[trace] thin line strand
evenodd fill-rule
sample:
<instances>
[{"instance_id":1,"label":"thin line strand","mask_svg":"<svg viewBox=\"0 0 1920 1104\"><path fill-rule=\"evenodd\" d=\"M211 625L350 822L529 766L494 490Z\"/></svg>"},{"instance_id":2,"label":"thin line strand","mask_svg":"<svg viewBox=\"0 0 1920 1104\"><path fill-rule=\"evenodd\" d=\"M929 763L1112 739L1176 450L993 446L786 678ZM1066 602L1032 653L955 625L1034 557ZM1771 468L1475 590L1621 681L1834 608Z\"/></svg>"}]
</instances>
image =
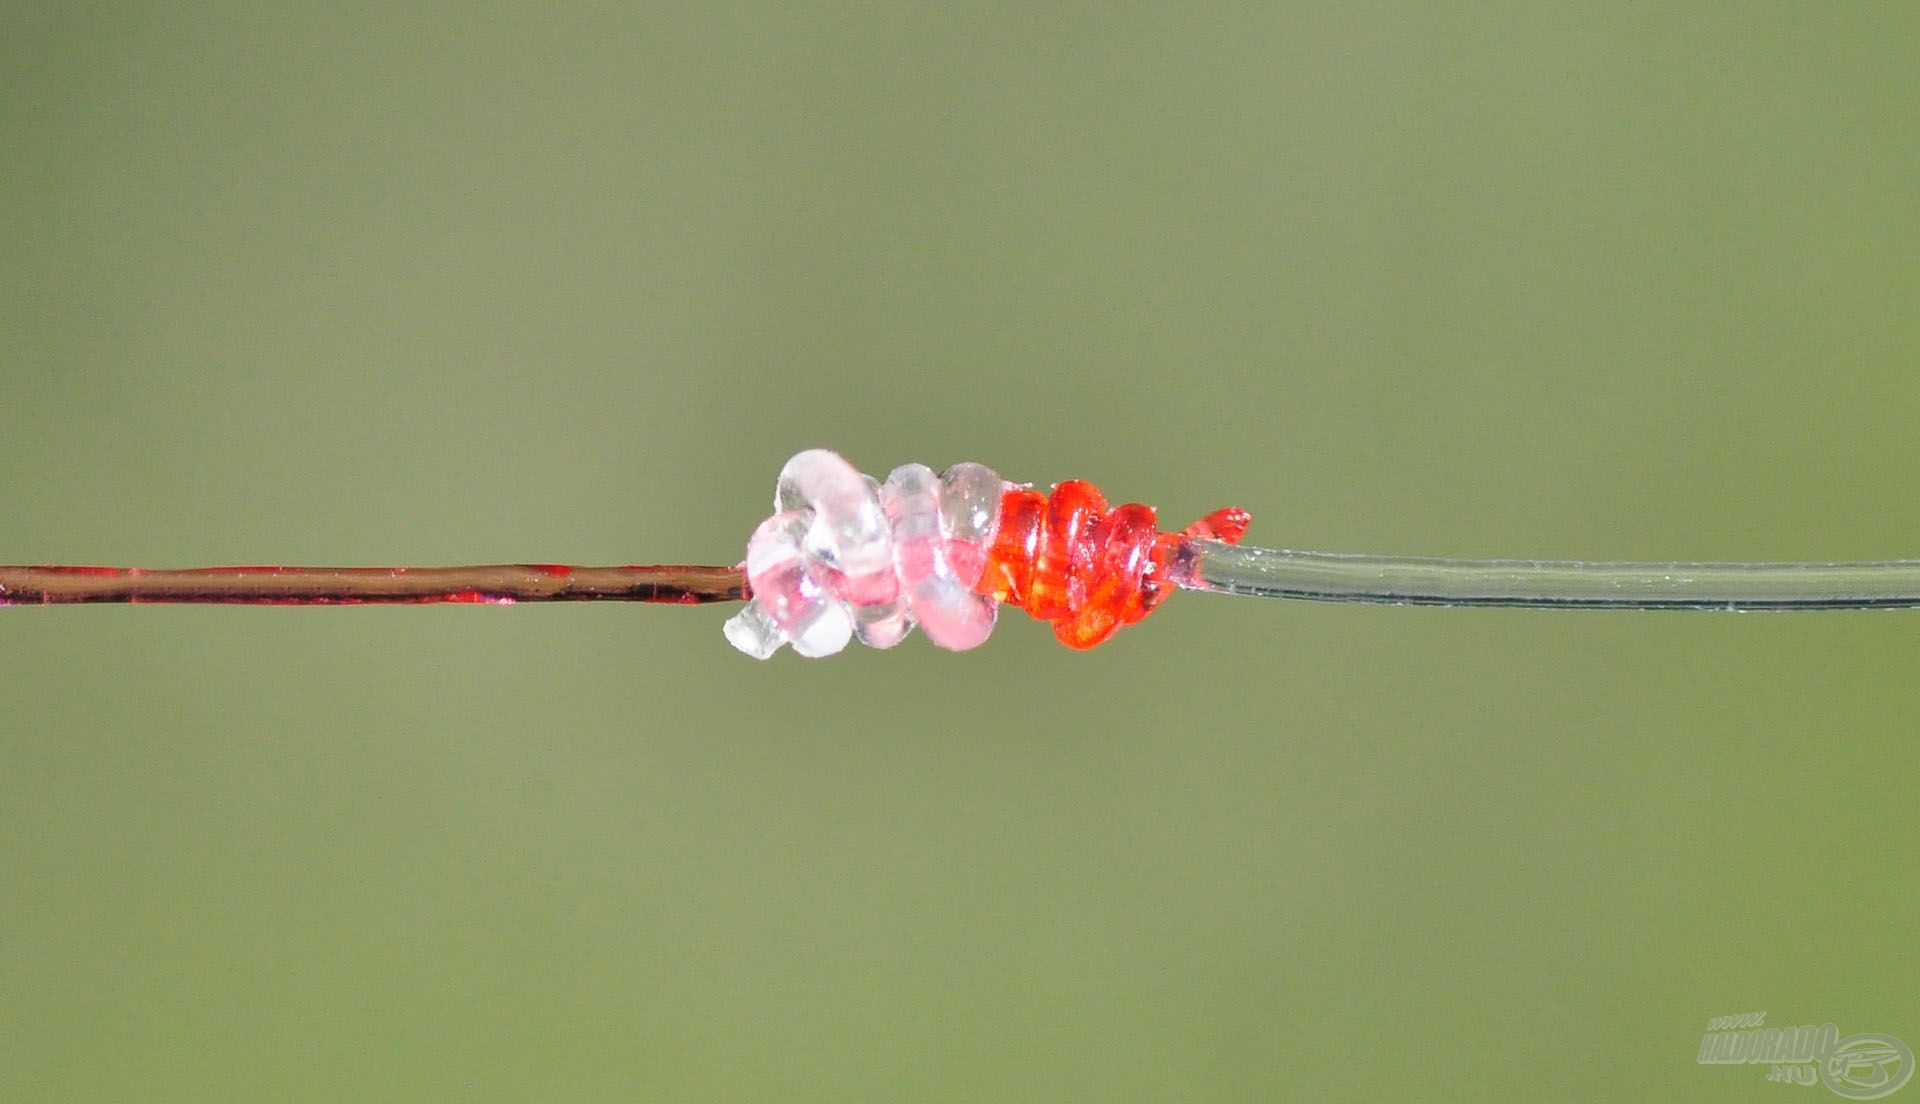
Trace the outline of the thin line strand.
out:
<instances>
[{"instance_id":1,"label":"thin line strand","mask_svg":"<svg viewBox=\"0 0 1920 1104\"><path fill-rule=\"evenodd\" d=\"M1450 559L1264 549L1192 539L1170 565L1170 581L1186 589L1269 598L1430 606L1739 611L1920 608L1920 560L1783 563L1613 562ZM744 600L749 595L739 568L707 565L642 565L591 567L548 564L501 564L435 568L262 566L161 569L51 565L0 566L0 605L129 604L328 605L619 601L690 605Z\"/></svg>"},{"instance_id":2,"label":"thin line strand","mask_svg":"<svg viewBox=\"0 0 1920 1104\"><path fill-rule=\"evenodd\" d=\"M1364 555L1257 548L1196 539L1187 543L1171 567L1171 581L1182 588L1267 598L1427 606L1732 611L1828 610L1920 607L1920 560L1777 563L1603 562L1470 559Z\"/></svg>"},{"instance_id":3,"label":"thin line strand","mask_svg":"<svg viewBox=\"0 0 1920 1104\"><path fill-rule=\"evenodd\" d=\"M0 605L185 603L235 605L496 604L547 602L623 601L688 605L743 600L747 597L740 568L697 565L640 565L593 567L550 564L500 564L452 567L321 567L265 566L158 569L45 565L0 566Z\"/></svg>"}]
</instances>

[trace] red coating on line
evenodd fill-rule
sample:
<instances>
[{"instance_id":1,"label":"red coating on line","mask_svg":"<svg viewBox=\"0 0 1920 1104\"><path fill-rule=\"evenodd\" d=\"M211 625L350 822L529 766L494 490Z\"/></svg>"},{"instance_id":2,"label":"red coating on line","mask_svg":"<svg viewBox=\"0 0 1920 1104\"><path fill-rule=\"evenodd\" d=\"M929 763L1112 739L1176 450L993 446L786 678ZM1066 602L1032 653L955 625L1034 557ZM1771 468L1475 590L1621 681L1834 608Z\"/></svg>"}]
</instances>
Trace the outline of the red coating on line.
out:
<instances>
[{"instance_id":1,"label":"red coating on line","mask_svg":"<svg viewBox=\"0 0 1920 1104\"><path fill-rule=\"evenodd\" d=\"M743 600L746 593L739 568L692 565L629 565L617 567L580 567L558 564L497 564L466 567L357 567L235 566L182 569L154 569L59 565L0 566L0 605L115 603L138 604L171 603L246 605L511 604L523 602L622 601L682 604Z\"/></svg>"}]
</instances>

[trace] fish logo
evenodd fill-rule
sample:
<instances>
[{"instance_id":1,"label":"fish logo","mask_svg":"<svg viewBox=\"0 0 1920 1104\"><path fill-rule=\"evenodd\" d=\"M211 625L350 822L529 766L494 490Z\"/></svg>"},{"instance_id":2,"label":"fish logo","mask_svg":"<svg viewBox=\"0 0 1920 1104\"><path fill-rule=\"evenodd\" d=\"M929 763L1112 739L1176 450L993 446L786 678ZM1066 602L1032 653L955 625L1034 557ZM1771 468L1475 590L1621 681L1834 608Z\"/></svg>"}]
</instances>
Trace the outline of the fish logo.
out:
<instances>
[{"instance_id":1,"label":"fish logo","mask_svg":"<svg viewBox=\"0 0 1920 1104\"><path fill-rule=\"evenodd\" d=\"M1914 1073L1914 1055L1906 1044L1893 1036L1877 1033L1860 1033L1842 1039L1821 1065L1821 1080L1836 1094L1851 1100L1872 1100L1887 1096L1904 1086Z\"/></svg>"}]
</instances>

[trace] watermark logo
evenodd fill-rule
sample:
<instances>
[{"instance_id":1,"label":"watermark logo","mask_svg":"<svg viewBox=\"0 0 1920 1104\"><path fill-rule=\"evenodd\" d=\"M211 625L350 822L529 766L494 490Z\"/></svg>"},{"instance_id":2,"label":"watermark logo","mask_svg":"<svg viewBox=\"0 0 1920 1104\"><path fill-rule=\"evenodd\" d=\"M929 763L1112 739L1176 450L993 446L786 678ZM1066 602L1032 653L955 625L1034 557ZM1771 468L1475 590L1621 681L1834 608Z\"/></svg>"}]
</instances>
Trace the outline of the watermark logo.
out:
<instances>
[{"instance_id":1,"label":"watermark logo","mask_svg":"<svg viewBox=\"0 0 1920 1104\"><path fill-rule=\"evenodd\" d=\"M1708 1021L1697 1060L1702 1065L1768 1065L1767 1081L1807 1085L1821 1083L1848 1100L1872 1100L1886 1097L1903 1087L1914 1074L1915 1059L1912 1050L1900 1039L1881 1033L1862 1033L1841 1037L1835 1024L1766 1027L1766 1012L1717 1017Z\"/></svg>"}]
</instances>

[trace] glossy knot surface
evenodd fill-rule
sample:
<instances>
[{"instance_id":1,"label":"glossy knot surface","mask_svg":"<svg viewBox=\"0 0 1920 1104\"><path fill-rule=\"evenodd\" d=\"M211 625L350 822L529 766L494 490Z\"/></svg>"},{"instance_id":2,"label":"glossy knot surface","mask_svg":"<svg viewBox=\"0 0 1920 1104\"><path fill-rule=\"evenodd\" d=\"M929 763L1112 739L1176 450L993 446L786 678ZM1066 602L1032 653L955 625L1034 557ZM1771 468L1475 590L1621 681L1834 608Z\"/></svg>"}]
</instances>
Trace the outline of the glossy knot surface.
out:
<instances>
[{"instance_id":1,"label":"glossy knot surface","mask_svg":"<svg viewBox=\"0 0 1920 1104\"><path fill-rule=\"evenodd\" d=\"M997 606L973 588L983 569L1004 484L997 474L979 464L960 463L937 475L923 464L902 465L882 484L862 474L836 453L815 448L795 455L784 467L776 484L775 511L750 538L744 570L752 597L745 609L725 624L726 638L742 651L763 660L788 643L801 655L816 657L837 653L856 637L869 646L887 648L899 643L916 623L938 646L963 651L984 642L993 629Z\"/></svg>"},{"instance_id":2,"label":"glossy knot surface","mask_svg":"<svg viewBox=\"0 0 1920 1104\"><path fill-rule=\"evenodd\" d=\"M1183 540L1210 539L1236 544L1244 535L1251 516L1240 508L1222 508L1177 533L1161 533L1152 507L1130 502L1110 510L1102 493L1091 483L1073 480L1055 485L1050 496L1028 488L1010 488L1002 499L997 534L979 587L985 594L1024 609L1032 616L1051 623L1057 638L1071 647L1085 649L1103 642L1122 626L1141 620L1163 600L1172 586L1167 581L1167 567Z\"/></svg>"},{"instance_id":3,"label":"glossy knot surface","mask_svg":"<svg viewBox=\"0 0 1920 1104\"><path fill-rule=\"evenodd\" d=\"M937 646L966 651L989 638L999 602L1009 602L1050 623L1057 637L1072 648L1090 648L1153 611L1171 588L1168 567L1184 541L1207 538L1236 544L1247 529L1248 514L1236 508L1221 509L1177 533L1161 533L1153 508L1135 503L1110 508L1098 488L1081 480L1057 484L1050 494L1003 482L992 470L975 463L960 463L938 474L921 464L902 465L879 483L830 451L814 448L790 458L777 480L774 512L752 534L743 567L752 599L724 628L730 643L762 660L786 644L805 657L835 654L856 637L871 647L892 648L917 624Z\"/></svg>"}]
</instances>

